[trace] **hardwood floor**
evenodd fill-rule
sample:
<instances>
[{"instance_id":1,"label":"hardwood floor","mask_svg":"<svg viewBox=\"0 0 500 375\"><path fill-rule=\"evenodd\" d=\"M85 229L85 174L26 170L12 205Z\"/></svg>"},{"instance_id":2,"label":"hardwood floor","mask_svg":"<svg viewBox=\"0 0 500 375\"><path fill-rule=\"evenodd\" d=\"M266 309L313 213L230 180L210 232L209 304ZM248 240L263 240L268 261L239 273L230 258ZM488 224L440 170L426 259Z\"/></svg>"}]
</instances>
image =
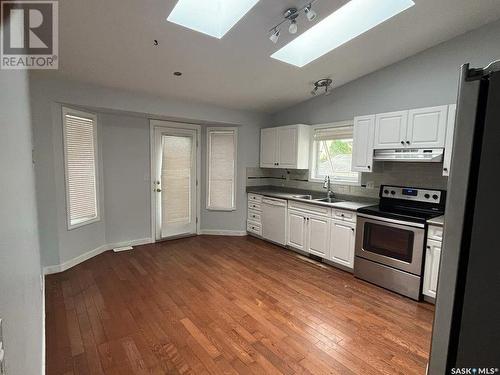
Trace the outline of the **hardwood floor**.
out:
<instances>
[{"instance_id":1,"label":"hardwood floor","mask_svg":"<svg viewBox=\"0 0 500 375\"><path fill-rule=\"evenodd\" d=\"M354 278L351 274L306 259L292 252L251 237L226 237L201 236L137 247L134 251L121 253L106 252L63 273L46 276L46 291L47 374L237 374L424 374L429 349L433 311L433 305L415 302Z\"/></svg>"}]
</instances>

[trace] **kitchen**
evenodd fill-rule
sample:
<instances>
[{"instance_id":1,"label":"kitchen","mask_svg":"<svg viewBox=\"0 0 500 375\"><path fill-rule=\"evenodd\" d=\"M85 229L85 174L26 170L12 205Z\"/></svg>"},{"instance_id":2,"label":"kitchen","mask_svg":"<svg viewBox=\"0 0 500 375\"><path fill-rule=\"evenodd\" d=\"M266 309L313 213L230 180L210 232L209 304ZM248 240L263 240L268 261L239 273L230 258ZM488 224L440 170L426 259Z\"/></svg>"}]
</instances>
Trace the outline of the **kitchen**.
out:
<instances>
[{"instance_id":1,"label":"kitchen","mask_svg":"<svg viewBox=\"0 0 500 375\"><path fill-rule=\"evenodd\" d=\"M500 6L498 0L292 0L267 1L251 0L153 0L146 3L129 0L2 1L0 79L0 161L3 173L0 198L0 375L141 374L404 374L497 373L500 336L498 316L500 309L497 239L499 134ZM13 66L27 60L39 61L39 66Z\"/></svg>"}]
</instances>

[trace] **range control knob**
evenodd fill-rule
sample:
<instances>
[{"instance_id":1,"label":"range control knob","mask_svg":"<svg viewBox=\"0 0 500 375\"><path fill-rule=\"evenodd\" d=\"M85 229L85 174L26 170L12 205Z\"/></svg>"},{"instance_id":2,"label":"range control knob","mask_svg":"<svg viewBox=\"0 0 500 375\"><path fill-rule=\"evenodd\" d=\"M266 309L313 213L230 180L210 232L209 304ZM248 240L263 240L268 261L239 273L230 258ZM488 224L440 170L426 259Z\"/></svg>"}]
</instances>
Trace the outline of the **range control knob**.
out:
<instances>
[{"instance_id":1,"label":"range control knob","mask_svg":"<svg viewBox=\"0 0 500 375\"><path fill-rule=\"evenodd\" d=\"M437 194L435 194L432 196L434 200L437 200L439 198Z\"/></svg>"},{"instance_id":2,"label":"range control knob","mask_svg":"<svg viewBox=\"0 0 500 375\"><path fill-rule=\"evenodd\" d=\"M431 198L430 197L430 194L427 193L423 196L427 199Z\"/></svg>"},{"instance_id":3,"label":"range control knob","mask_svg":"<svg viewBox=\"0 0 500 375\"><path fill-rule=\"evenodd\" d=\"M395 195L397 193L393 190L389 193L391 193L391 195Z\"/></svg>"},{"instance_id":4,"label":"range control knob","mask_svg":"<svg viewBox=\"0 0 500 375\"><path fill-rule=\"evenodd\" d=\"M384 194L387 194L385 195L389 194L389 192L386 188L386 190L384 190Z\"/></svg>"}]
</instances>

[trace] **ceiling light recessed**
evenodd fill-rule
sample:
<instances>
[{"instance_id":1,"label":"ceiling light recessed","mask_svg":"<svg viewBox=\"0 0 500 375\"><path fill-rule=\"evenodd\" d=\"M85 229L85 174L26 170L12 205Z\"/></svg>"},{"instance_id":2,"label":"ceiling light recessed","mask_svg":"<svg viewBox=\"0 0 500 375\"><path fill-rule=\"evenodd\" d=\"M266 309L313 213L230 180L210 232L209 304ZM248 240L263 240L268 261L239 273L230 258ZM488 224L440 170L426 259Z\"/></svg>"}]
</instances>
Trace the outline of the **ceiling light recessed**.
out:
<instances>
[{"instance_id":1,"label":"ceiling light recessed","mask_svg":"<svg viewBox=\"0 0 500 375\"><path fill-rule=\"evenodd\" d=\"M386 0L382 1L374 0L352 0L343 6L273 54L271 57L298 67L302 67L387 20L416 4L411 0Z\"/></svg>"},{"instance_id":2,"label":"ceiling light recessed","mask_svg":"<svg viewBox=\"0 0 500 375\"><path fill-rule=\"evenodd\" d=\"M210 1L188 0L179 0L166 20L171 22L211 36L220 39L260 0L216 0Z\"/></svg>"}]
</instances>

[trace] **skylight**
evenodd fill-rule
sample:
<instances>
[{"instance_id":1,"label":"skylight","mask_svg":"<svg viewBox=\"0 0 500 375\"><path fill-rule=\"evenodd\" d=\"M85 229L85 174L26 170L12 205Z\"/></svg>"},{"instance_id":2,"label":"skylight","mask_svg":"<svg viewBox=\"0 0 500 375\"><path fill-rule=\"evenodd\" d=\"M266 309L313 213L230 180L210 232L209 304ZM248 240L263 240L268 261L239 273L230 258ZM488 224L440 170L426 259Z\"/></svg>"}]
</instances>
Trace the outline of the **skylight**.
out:
<instances>
[{"instance_id":1,"label":"skylight","mask_svg":"<svg viewBox=\"0 0 500 375\"><path fill-rule=\"evenodd\" d=\"M409 8L416 4L411 0L352 0L343 6L273 54L271 57L298 67L302 67L378 25Z\"/></svg>"},{"instance_id":2,"label":"skylight","mask_svg":"<svg viewBox=\"0 0 500 375\"><path fill-rule=\"evenodd\" d=\"M260 0L213 0L209 1L191 0L179 0L166 20L171 22L211 36L220 39Z\"/></svg>"}]
</instances>

